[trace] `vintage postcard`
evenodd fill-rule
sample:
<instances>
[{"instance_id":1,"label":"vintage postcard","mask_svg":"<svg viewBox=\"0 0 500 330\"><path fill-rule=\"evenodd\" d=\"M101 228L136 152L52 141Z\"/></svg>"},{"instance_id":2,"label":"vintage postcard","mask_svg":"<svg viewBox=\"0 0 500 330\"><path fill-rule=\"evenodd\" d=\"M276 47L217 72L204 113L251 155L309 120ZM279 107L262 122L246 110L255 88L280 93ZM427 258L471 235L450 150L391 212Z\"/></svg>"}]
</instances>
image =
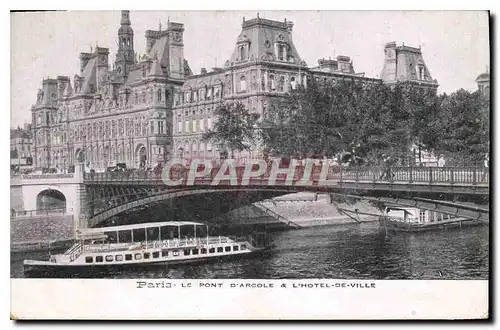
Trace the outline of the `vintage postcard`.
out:
<instances>
[{"instance_id":1,"label":"vintage postcard","mask_svg":"<svg viewBox=\"0 0 500 330\"><path fill-rule=\"evenodd\" d=\"M11 13L10 230L11 319L245 319L489 319L488 285L490 266L490 13L486 11L147 11L118 9L114 11L40 11Z\"/></svg>"}]
</instances>

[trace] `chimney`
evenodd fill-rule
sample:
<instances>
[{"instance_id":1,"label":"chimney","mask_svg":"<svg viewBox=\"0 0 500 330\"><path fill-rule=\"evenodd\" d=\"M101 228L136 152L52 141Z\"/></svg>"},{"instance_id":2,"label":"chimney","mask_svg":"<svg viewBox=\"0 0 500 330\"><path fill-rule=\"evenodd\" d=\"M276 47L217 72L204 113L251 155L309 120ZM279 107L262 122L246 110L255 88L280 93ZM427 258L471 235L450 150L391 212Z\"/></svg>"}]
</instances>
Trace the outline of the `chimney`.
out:
<instances>
[{"instance_id":1,"label":"chimney","mask_svg":"<svg viewBox=\"0 0 500 330\"><path fill-rule=\"evenodd\" d=\"M80 61L80 71L83 72L87 64L92 57L94 55L90 53L86 53L82 52L79 57Z\"/></svg>"},{"instance_id":2,"label":"chimney","mask_svg":"<svg viewBox=\"0 0 500 330\"><path fill-rule=\"evenodd\" d=\"M201 68L201 72L199 73L204 74L208 73L207 72L207 69L205 68Z\"/></svg>"}]
</instances>

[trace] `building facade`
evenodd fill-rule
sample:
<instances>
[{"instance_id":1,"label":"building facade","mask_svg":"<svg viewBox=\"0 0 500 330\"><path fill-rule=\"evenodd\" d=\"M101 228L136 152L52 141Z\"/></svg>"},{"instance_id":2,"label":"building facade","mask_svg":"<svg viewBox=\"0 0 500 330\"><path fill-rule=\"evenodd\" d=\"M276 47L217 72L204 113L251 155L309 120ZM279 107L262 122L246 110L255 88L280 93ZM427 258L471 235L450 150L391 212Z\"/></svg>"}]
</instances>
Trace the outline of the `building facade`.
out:
<instances>
[{"instance_id":1,"label":"building facade","mask_svg":"<svg viewBox=\"0 0 500 330\"><path fill-rule=\"evenodd\" d=\"M172 148L171 115L172 98L175 89L180 89L186 77L191 74L189 67L183 56L183 24L169 22L166 30L146 30L147 53L138 59L134 49L134 35L128 10L122 11L120 26L117 33L118 49L112 70L108 62L109 48L96 47L94 51L80 54L80 73L75 75L72 80L68 77L60 76L55 79L45 79L38 93L36 104L32 108L32 116L34 143L34 158L37 167L63 169L77 162L85 162L94 169L102 170L121 162L130 167L138 168L164 161Z\"/></svg>"},{"instance_id":2,"label":"building facade","mask_svg":"<svg viewBox=\"0 0 500 330\"><path fill-rule=\"evenodd\" d=\"M476 84L477 82L478 89L481 94L486 97L489 97L490 93L490 76L489 72L487 72L480 74L476 79Z\"/></svg>"},{"instance_id":3,"label":"building facade","mask_svg":"<svg viewBox=\"0 0 500 330\"><path fill-rule=\"evenodd\" d=\"M32 148L33 142L32 138L31 125L26 123L23 128L19 127L10 130L10 143L11 165L20 170L28 168L33 165L32 154Z\"/></svg>"},{"instance_id":4,"label":"building facade","mask_svg":"<svg viewBox=\"0 0 500 330\"><path fill-rule=\"evenodd\" d=\"M409 81L428 87L437 88L437 82L432 79L419 48L387 44L385 48L385 63L380 79L368 78L362 73L356 73L351 59L347 56L319 60L317 66L309 67L301 57L293 42L292 35L294 24L286 19L282 22L259 18L243 20L241 32L237 38L232 54L221 68L204 69L198 74L193 75L184 56L183 24L168 22L167 30L146 30L146 53L139 59L134 50L134 36L129 11L122 11L120 26L117 33L118 49L112 69L108 62L109 48L98 47L89 53L80 53L80 73L71 78L63 76L44 80L37 96L37 102L32 108L32 117L34 144L34 160L37 167L64 168L77 162L85 162L98 171L122 162L133 168L149 167L173 157L192 158L218 158L218 149L202 139L203 133L212 128L215 121L214 110L220 102L241 101L250 111L265 115L273 98L284 97L300 84L306 87L311 78L332 84L339 79L352 78L369 82L394 83L398 81ZM237 157L254 157L251 151Z\"/></svg>"},{"instance_id":5,"label":"building facade","mask_svg":"<svg viewBox=\"0 0 500 330\"><path fill-rule=\"evenodd\" d=\"M257 17L250 20L243 19L241 32L237 38L232 54L225 64L223 68L215 68L209 73L205 68L198 74L186 78L180 94L176 95L173 108L173 150L179 158L218 158L218 152L215 147L202 139L203 133L212 128L214 121L214 110L218 103L226 101L240 101L252 112L257 112L264 118L273 98L282 97L299 85L307 86L308 81L314 79L323 83L333 84L337 80L346 78L370 82L393 84L399 81L407 81L428 88L438 88L437 81L432 78L423 58L420 48L398 46L393 42L385 45L385 60L380 79L367 78L364 73L357 73L349 56L338 56L334 59L319 59L317 67L309 67L301 58L292 40L293 23L286 20L279 22ZM254 157L258 150L235 155L242 158Z\"/></svg>"}]
</instances>

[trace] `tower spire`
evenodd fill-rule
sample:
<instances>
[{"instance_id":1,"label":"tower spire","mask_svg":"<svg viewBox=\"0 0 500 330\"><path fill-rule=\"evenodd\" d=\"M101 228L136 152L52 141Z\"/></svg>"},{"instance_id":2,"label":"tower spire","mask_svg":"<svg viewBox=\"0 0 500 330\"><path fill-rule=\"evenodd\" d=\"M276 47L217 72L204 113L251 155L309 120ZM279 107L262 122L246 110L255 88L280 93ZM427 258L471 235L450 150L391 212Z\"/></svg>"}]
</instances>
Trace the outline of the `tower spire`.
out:
<instances>
[{"instance_id":1,"label":"tower spire","mask_svg":"<svg viewBox=\"0 0 500 330\"><path fill-rule=\"evenodd\" d=\"M120 24L123 25L131 25L130 16L130 12L127 10L122 10L121 13L121 20Z\"/></svg>"},{"instance_id":2,"label":"tower spire","mask_svg":"<svg viewBox=\"0 0 500 330\"><path fill-rule=\"evenodd\" d=\"M126 77L131 66L135 64L134 57L134 34L133 30L131 26L130 16L130 12L127 10L122 10L121 13L120 27L118 31L118 50L116 56L115 66L120 74L124 77Z\"/></svg>"}]
</instances>

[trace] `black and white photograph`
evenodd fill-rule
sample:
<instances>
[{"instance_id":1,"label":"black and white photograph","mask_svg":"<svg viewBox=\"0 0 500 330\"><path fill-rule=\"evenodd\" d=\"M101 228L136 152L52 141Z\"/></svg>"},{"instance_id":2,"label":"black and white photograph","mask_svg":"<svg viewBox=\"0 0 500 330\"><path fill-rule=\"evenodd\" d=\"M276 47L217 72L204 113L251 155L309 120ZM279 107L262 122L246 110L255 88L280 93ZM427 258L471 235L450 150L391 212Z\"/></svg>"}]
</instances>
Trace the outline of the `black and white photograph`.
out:
<instances>
[{"instance_id":1,"label":"black and white photograph","mask_svg":"<svg viewBox=\"0 0 500 330\"><path fill-rule=\"evenodd\" d=\"M51 285L77 285L80 293L96 284L122 291L116 300L146 292L160 299L201 291L203 295L232 294L247 311L213 315L217 318L343 318L336 311L305 315L310 310L293 301L294 311L304 307L304 314L259 312L252 302L259 294L288 296L313 295L366 294L372 303L387 295L381 289L389 284L395 293L413 285L477 285L475 312L460 314L467 307L457 307L457 314L416 307L393 314L395 318L450 318L483 319L488 317L488 281L490 277L490 160L492 156L490 112L490 13L485 10L426 11L232 10L116 10L11 11L10 15L10 270L12 298L11 318L139 318L123 309L123 314L84 314L60 315L53 311L30 312L22 302L27 283L55 292ZM452 295L434 295L437 308L455 308ZM377 307L360 318L384 318ZM32 307L50 309L35 298ZM192 318L211 318L200 312L193 312ZM168 317L191 318L182 312Z\"/></svg>"}]
</instances>

